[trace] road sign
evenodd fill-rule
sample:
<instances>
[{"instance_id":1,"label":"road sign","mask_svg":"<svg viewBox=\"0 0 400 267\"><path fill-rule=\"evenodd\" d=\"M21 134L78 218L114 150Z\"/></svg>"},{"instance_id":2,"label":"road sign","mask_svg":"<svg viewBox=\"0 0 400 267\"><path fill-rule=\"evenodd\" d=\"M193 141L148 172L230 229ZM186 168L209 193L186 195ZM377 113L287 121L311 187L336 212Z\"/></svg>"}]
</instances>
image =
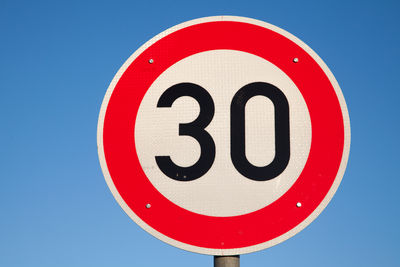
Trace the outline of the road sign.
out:
<instances>
[{"instance_id":1,"label":"road sign","mask_svg":"<svg viewBox=\"0 0 400 267\"><path fill-rule=\"evenodd\" d=\"M327 205L340 184L347 162L350 143L350 129L348 113L343 95L333 75L317 54L301 41L284 30L261 21L240 17L221 16L197 19L175 26L156 36L136 51L120 69L109 86L100 111L98 127L98 149L101 166L107 183L115 198L128 215L147 232L172 245L190 251L214 255L237 255L264 249L290 238L311 223Z\"/></svg>"}]
</instances>

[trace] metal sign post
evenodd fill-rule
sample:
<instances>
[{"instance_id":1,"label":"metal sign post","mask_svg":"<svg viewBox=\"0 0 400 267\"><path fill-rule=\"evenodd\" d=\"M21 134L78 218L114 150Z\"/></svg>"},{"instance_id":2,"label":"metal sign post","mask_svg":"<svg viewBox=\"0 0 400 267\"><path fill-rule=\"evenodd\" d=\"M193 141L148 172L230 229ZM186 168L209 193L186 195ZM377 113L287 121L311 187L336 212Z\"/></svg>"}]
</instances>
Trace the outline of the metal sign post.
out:
<instances>
[{"instance_id":1,"label":"metal sign post","mask_svg":"<svg viewBox=\"0 0 400 267\"><path fill-rule=\"evenodd\" d=\"M238 255L234 255L236 256L214 256L214 267L240 267L240 256Z\"/></svg>"}]
</instances>

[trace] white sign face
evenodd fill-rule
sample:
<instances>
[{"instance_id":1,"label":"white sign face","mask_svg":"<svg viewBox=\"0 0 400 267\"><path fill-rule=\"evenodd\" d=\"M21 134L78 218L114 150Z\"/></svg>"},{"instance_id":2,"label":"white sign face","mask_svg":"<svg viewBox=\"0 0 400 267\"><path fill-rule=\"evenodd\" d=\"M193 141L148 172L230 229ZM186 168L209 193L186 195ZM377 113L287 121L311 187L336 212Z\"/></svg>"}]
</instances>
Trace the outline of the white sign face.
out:
<instances>
[{"instance_id":1,"label":"white sign face","mask_svg":"<svg viewBox=\"0 0 400 267\"><path fill-rule=\"evenodd\" d=\"M211 216L233 216L245 214L258 210L272 203L284 194L294 183L305 165L310 148L311 138L311 122L306 104L295 84L282 70L266 60L250 53L232 50L212 50L187 57L173 65L159 76L147 91L140 105L135 126L135 143L140 162L146 175L157 190L175 204L195 213ZM290 108L290 160L285 170L275 178L267 181L255 181L247 178L237 171L231 160L230 115L231 100L239 89L255 81L270 83L281 89L288 100ZM155 155L169 155L176 165L187 167L197 163L201 153L200 144L192 136L179 136L179 123L191 123L198 117L200 109L198 102L192 97L186 96L178 98L170 108L157 108L157 102L166 89L183 82L189 82L199 85L209 93L215 105L215 113L210 123L205 129L212 137L215 143L216 153L213 165L201 178L188 182L177 181L168 177L157 166ZM269 98L260 95L252 97L245 105L245 154L250 163L258 167L270 165L275 156L275 144L274 105Z\"/></svg>"},{"instance_id":2,"label":"white sign face","mask_svg":"<svg viewBox=\"0 0 400 267\"><path fill-rule=\"evenodd\" d=\"M350 124L345 101L339 86L327 66L308 46L286 31L261 21L241 17L219 16L189 21L171 28L153 38L134 53L116 74L105 96L99 116L98 135L98 147L101 166L108 185L115 198L128 215L142 228L161 240L185 250L212 255L236 255L257 251L278 244L298 233L314 220L327 205L338 188L346 167L350 144Z\"/></svg>"}]
</instances>

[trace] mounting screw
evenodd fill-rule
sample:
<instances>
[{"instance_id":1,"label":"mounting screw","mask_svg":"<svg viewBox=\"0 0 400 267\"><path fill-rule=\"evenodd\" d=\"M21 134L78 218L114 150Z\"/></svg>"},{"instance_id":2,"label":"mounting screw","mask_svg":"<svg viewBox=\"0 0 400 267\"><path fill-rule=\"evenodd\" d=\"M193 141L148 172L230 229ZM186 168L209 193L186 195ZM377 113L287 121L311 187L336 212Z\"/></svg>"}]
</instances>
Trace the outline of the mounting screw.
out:
<instances>
[{"instance_id":1,"label":"mounting screw","mask_svg":"<svg viewBox=\"0 0 400 267\"><path fill-rule=\"evenodd\" d=\"M155 61L153 59L149 59L148 63L149 62L151 64Z\"/></svg>"},{"instance_id":2,"label":"mounting screw","mask_svg":"<svg viewBox=\"0 0 400 267\"><path fill-rule=\"evenodd\" d=\"M297 57L293 59L293 61L294 63L298 63L299 61L299 59Z\"/></svg>"},{"instance_id":3,"label":"mounting screw","mask_svg":"<svg viewBox=\"0 0 400 267\"><path fill-rule=\"evenodd\" d=\"M147 203L149 204L146 204L146 208L148 209L151 208L151 204Z\"/></svg>"},{"instance_id":4,"label":"mounting screw","mask_svg":"<svg viewBox=\"0 0 400 267\"><path fill-rule=\"evenodd\" d=\"M301 207L303 205L299 202L297 202L296 206L299 207Z\"/></svg>"}]
</instances>

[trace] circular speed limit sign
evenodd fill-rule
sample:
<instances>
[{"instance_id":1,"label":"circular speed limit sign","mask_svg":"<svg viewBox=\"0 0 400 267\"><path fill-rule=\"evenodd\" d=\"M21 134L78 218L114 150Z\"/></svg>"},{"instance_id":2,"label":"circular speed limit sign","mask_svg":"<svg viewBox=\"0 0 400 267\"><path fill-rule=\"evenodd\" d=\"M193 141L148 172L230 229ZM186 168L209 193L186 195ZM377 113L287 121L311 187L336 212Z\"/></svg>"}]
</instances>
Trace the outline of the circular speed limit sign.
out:
<instances>
[{"instance_id":1,"label":"circular speed limit sign","mask_svg":"<svg viewBox=\"0 0 400 267\"><path fill-rule=\"evenodd\" d=\"M156 36L136 51L120 69L109 86L100 111L98 127L98 149L101 166L107 183L115 198L128 215L147 232L172 245L190 251L214 255L232 255L252 252L272 246L291 237L311 223L327 205L340 184L347 162L350 143L350 127L347 109L342 93L334 77L322 60L304 43L286 31L264 22L242 17L219 16L198 19L175 26Z\"/></svg>"}]
</instances>

